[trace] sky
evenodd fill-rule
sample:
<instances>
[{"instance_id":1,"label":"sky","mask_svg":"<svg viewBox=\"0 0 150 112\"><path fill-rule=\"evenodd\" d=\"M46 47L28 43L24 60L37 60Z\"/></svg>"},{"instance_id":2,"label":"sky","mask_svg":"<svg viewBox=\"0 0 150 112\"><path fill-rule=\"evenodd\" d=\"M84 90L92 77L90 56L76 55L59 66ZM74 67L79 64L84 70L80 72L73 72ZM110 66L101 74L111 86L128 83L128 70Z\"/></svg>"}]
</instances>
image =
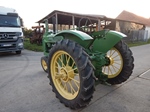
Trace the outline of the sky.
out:
<instances>
[{"instance_id":1,"label":"sky","mask_svg":"<svg viewBox=\"0 0 150 112\"><path fill-rule=\"evenodd\" d=\"M124 10L131 12L140 16L142 16L146 18L150 18L150 7L149 0L0 0L0 6L3 6L16 9L19 14L23 19L24 23L24 26L28 28L29 30L32 26L39 25L35 23L50 13L54 10L58 10L62 11L78 13L85 14L93 14L104 15L108 17L115 18Z\"/></svg>"}]
</instances>

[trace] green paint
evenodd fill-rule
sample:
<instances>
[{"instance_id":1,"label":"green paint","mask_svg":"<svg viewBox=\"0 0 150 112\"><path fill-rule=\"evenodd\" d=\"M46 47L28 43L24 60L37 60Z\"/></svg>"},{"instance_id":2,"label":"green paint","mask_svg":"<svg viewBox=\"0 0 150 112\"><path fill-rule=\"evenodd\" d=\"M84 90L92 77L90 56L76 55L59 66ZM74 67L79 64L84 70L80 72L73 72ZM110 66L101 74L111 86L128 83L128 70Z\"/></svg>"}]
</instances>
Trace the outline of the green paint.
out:
<instances>
[{"instance_id":1,"label":"green paint","mask_svg":"<svg viewBox=\"0 0 150 112\"><path fill-rule=\"evenodd\" d=\"M93 40L93 38L89 35L83 32L75 30L66 30L62 31L55 35L54 38L60 36L61 36L65 39L69 39L75 41L76 42L85 48L88 48L90 44Z\"/></svg>"},{"instance_id":2,"label":"green paint","mask_svg":"<svg viewBox=\"0 0 150 112\"><path fill-rule=\"evenodd\" d=\"M107 51L108 51L117 43L124 37L126 36L121 33L116 32L109 30L101 30L103 31L96 32L90 35L94 38L95 38L95 40L92 45L92 49L93 51L97 51L105 53L107 53Z\"/></svg>"},{"instance_id":3,"label":"green paint","mask_svg":"<svg viewBox=\"0 0 150 112\"><path fill-rule=\"evenodd\" d=\"M92 64L94 65L95 69L95 75L99 80L100 81L103 83L104 82L109 78L104 74L103 75L102 68L102 67L106 65L107 63L108 65L108 59L106 58L106 54L104 53L99 52L95 53L94 52L89 54L91 54L90 58L91 57Z\"/></svg>"}]
</instances>

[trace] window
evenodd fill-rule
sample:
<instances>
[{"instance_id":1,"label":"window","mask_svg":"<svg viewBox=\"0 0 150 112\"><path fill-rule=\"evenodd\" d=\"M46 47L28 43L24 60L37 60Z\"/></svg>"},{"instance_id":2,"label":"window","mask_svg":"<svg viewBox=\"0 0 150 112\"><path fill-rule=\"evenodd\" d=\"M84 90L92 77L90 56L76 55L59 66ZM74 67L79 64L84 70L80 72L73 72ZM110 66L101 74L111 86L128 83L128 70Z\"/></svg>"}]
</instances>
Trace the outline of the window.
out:
<instances>
[{"instance_id":1,"label":"window","mask_svg":"<svg viewBox=\"0 0 150 112\"><path fill-rule=\"evenodd\" d=\"M4 15L0 15L0 27L20 27L21 26L20 19L18 16L9 16L5 15L4 17Z\"/></svg>"}]
</instances>

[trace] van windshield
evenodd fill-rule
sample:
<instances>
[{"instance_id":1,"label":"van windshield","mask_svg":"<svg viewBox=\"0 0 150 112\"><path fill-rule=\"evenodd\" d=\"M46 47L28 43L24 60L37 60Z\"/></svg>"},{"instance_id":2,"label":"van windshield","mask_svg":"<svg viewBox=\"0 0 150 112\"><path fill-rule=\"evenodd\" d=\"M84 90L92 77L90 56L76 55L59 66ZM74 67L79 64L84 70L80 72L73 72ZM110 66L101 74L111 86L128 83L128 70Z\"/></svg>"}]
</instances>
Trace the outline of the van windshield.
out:
<instances>
[{"instance_id":1,"label":"van windshield","mask_svg":"<svg viewBox=\"0 0 150 112\"><path fill-rule=\"evenodd\" d=\"M20 19L18 16L12 16L4 15L0 15L0 27L20 27L21 26Z\"/></svg>"}]
</instances>

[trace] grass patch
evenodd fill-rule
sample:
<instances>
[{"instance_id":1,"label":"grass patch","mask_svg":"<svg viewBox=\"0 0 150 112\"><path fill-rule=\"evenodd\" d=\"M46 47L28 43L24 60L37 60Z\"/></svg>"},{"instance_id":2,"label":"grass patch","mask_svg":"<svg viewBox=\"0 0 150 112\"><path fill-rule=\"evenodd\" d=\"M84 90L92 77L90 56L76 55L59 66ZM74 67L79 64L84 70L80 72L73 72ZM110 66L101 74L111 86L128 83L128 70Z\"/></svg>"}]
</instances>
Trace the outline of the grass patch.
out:
<instances>
[{"instance_id":1,"label":"grass patch","mask_svg":"<svg viewBox=\"0 0 150 112\"><path fill-rule=\"evenodd\" d=\"M32 44L30 43L29 38L25 38L24 43L24 48L30 50L38 52L43 52L43 50L42 45ZM146 42L137 42L131 43L127 43L128 46L131 47L143 45L150 44L150 39Z\"/></svg>"},{"instance_id":2,"label":"grass patch","mask_svg":"<svg viewBox=\"0 0 150 112\"><path fill-rule=\"evenodd\" d=\"M129 47L131 47L143 45L150 44L150 39L146 42L137 42L131 43L127 43Z\"/></svg>"},{"instance_id":3,"label":"grass patch","mask_svg":"<svg viewBox=\"0 0 150 112\"><path fill-rule=\"evenodd\" d=\"M30 50L38 52L42 52L43 50L42 45L32 44L30 43L29 38L25 38L24 41L24 48Z\"/></svg>"}]
</instances>

